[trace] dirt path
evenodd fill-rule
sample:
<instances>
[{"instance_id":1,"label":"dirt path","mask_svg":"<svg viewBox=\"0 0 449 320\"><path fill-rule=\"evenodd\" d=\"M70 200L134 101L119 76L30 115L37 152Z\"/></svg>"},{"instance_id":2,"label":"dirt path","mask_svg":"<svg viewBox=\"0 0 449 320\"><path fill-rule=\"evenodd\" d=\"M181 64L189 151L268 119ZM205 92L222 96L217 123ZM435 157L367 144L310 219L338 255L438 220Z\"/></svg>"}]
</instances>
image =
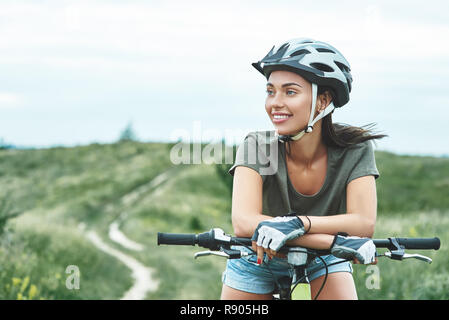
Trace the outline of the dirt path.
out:
<instances>
[{"instance_id":1,"label":"dirt path","mask_svg":"<svg viewBox=\"0 0 449 320\"><path fill-rule=\"evenodd\" d=\"M154 271L142 264L132 257L108 245L93 231L89 231L86 235L89 240L98 248L104 252L116 258L125 264L129 268L132 270L132 275L135 280L134 284L124 295L120 300L140 300L144 299L148 291L153 291L157 290L159 282L151 276Z\"/></svg>"},{"instance_id":2,"label":"dirt path","mask_svg":"<svg viewBox=\"0 0 449 320\"><path fill-rule=\"evenodd\" d=\"M86 237L99 249L108 254L115 257L131 269L133 277L135 281L133 286L124 294L121 300L143 300L148 292L157 290L160 281L153 278L154 270L144 265L132 257L126 254L121 251L110 246L99 237L96 232L91 230L86 233ZM166 181L171 174L170 170L157 176L148 183L139 187L122 197L121 201L123 205L128 206L139 199L143 195L148 196L155 195L158 191L157 187ZM127 217L126 212L123 212L118 219L112 222L109 227L109 238L128 250L139 251L145 250L145 246L129 239L120 230L120 225ZM85 224L79 224L81 229L85 228Z\"/></svg>"},{"instance_id":3,"label":"dirt path","mask_svg":"<svg viewBox=\"0 0 449 320\"><path fill-rule=\"evenodd\" d=\"M133 241L127 238L125 234L122 233L119 228L119 222L115 221L109 225L109 238L113 241L121 245L121 246L130 250L136 251L140 251L144 250L144 246L141 244Z\"/></svg>"}]
</instances>

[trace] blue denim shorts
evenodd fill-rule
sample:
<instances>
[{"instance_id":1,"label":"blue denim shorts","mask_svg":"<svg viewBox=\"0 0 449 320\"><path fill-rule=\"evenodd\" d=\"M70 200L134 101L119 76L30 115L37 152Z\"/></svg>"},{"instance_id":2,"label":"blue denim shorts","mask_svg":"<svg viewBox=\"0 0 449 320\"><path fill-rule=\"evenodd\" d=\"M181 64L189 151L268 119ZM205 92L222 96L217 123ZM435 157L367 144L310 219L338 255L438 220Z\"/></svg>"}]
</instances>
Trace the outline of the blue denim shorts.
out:
<instances>
[{"instance_id":1,"label":"blue denim shorts","mask_svg":"<svg viewBox=\"0 0 449 320\"><path fill-rule=\"evenodd\" d=\"M270 261L265 254L263 262L260 266L257 263L257 255L253 254L237 259L228 259L226 269L222 275L222 282L229 287L242 291L259 294L265 294L272 293L275 288L275 281L273 275L277 278L286 276L293 277L293 272L287 263L287 259L274 257ZM319 258L315 258L306 266L309 282L321 276L325 275L326 271L324 264ZM343 272L354 272L350 261L346 261L328 267L328 273ZM327 255L321 257L325 261L327 265L344 260L331 255ZM252 253L248 248L241 246L235 246L236 249Z\"/></svg>"}]
</instances>

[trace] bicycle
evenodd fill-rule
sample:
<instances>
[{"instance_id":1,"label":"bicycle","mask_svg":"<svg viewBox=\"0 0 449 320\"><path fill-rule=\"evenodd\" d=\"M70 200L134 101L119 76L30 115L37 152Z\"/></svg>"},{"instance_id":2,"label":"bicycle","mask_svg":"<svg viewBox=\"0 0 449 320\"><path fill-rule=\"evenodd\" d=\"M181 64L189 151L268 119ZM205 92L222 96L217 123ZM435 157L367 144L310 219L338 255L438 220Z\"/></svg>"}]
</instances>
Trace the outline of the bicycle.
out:
<instances>
[{"instance_id":1,"label":"bicycle","mask_svg":"<svg viewBox=\"0 0 449 320\"><path fill-rule=\"evenodd\" d=\"M330 250L321 250L299 247L284 247L279 252L285 254L289 265L293 272L293 277L282 277L279 279L275 279L276 288L273 294L273 299L278 300L295 300L299 298L311 299L310 292L310 286L306 267L313 259L318 258L324 263L326 270L324 281L313 300L316 300L324 287L328 274L328 267L332 265L345 262L350 260L345 260L327 265L321 256L330 254ZM237 259L246 256L256 254L251 247L252 243L250 238L240 238L227 235L221 228L213 228L209 231L198 234L187 234L165 233L158 232L157 244L174 245L197 245L210 250L195 253L194 259L210 255L220 256L229 259ZM436 237L432 238L400 238L392 237L385 239L372 239L377 248L385 248L389 250L383 253L376 253L376 257L387 257L394 260L401 260L413 258L426 262L430 264L433 260L426 256L419 254L407 254L404 249L431 249L438 250L440 247L440 239ZM254 253L249 253L245 251L239 250L231 246L242 246L249 249Z\"/></svg>"}]
</instances>

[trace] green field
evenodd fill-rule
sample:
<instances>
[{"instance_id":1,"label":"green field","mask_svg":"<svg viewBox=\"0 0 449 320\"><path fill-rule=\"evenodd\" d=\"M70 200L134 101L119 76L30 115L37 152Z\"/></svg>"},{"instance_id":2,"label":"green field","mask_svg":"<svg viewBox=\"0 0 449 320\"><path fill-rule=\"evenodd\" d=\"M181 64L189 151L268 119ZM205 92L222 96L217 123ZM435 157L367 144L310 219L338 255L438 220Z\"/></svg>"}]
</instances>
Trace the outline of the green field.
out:
<instances>
[{"instance_id":1,"label":"green field","mask_svg":"<svg viewBox=\"0 0 449 320\"><path fill-rule=\"evenodd\" d=\"M232 232L230 211L231 203L231 178L225 174L228 165L173 165L169 157L172 144L156 143L121 142L113 144L94 144L79 147L26 150L0 149L0 299L120 299L133 284L131 270L116 258L98 249L86 236L88 231L94 231L111 247L154 269L154 276L159 282L159 289L146 295L145 299L218 299L221 291L221 277L226 261L218 257L193 259L194 252L203 250L195 247L156 246L156 232L202 232L218 226L228 233ZM414 237L440 237L442 243L440 251L421 252L435 260L431 265L416 260L394 261L381 258L378 265L380 289L369 289L366 284L371 274L367 272L367 266L354 265L354 274L360 299L449 299L449 256L447 250L449 219L449 159L441 158L403 156L377 151L376 158L381 177L377 180L378 200L378 221L374 237L381 238L391 236ZM130 239L145 246L143 251L134 251L123 247L108 238L108 229L113 220L120 222L120 230ZM71 274L66 272L68 265L80 268L79 288L68 288L67 282Z\"/></svg>"}]
</instances>

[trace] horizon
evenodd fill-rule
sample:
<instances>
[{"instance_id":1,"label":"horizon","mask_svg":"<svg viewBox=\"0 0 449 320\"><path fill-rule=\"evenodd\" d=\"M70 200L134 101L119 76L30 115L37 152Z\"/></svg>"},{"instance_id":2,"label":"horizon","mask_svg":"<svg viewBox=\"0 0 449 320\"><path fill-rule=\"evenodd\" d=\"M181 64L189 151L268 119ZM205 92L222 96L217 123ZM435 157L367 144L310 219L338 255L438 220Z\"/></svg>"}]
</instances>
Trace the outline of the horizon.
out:
<instances>
[{"instance_id":1,"label":"horizon","mask_svg":"<svg viewBox=\"0 0 449 320\"><path fill-rule=\"evenodd\" d=\"M114 141L92 141L88 143L84 144L59 144L39 146L7 144L2 145L0 139L0 150L37 150L59 148L71 148L84 147L97 144L102 145L116 144L121 142L119 138ZM449 153L435 154L428 154L420 153L416 154L406 153L402 153L390 150L382 149L378 148L374 142L374 152L384 152L393 154L399 156L423 157L444 158L449 158ZM128 141L145 144L158 143L162 144L185 143L195 144L202 143L203 145L220 143L223 140L204 141L200 142L198 141L194 141L188 142L183 140L177 141L148 140L144 140L138 138ZM226 143L226 139L224 137L226 147L240 146L238 144L230 144ZM232 155L235 157L235 154Z\"/></svg>"}]
</instances>

